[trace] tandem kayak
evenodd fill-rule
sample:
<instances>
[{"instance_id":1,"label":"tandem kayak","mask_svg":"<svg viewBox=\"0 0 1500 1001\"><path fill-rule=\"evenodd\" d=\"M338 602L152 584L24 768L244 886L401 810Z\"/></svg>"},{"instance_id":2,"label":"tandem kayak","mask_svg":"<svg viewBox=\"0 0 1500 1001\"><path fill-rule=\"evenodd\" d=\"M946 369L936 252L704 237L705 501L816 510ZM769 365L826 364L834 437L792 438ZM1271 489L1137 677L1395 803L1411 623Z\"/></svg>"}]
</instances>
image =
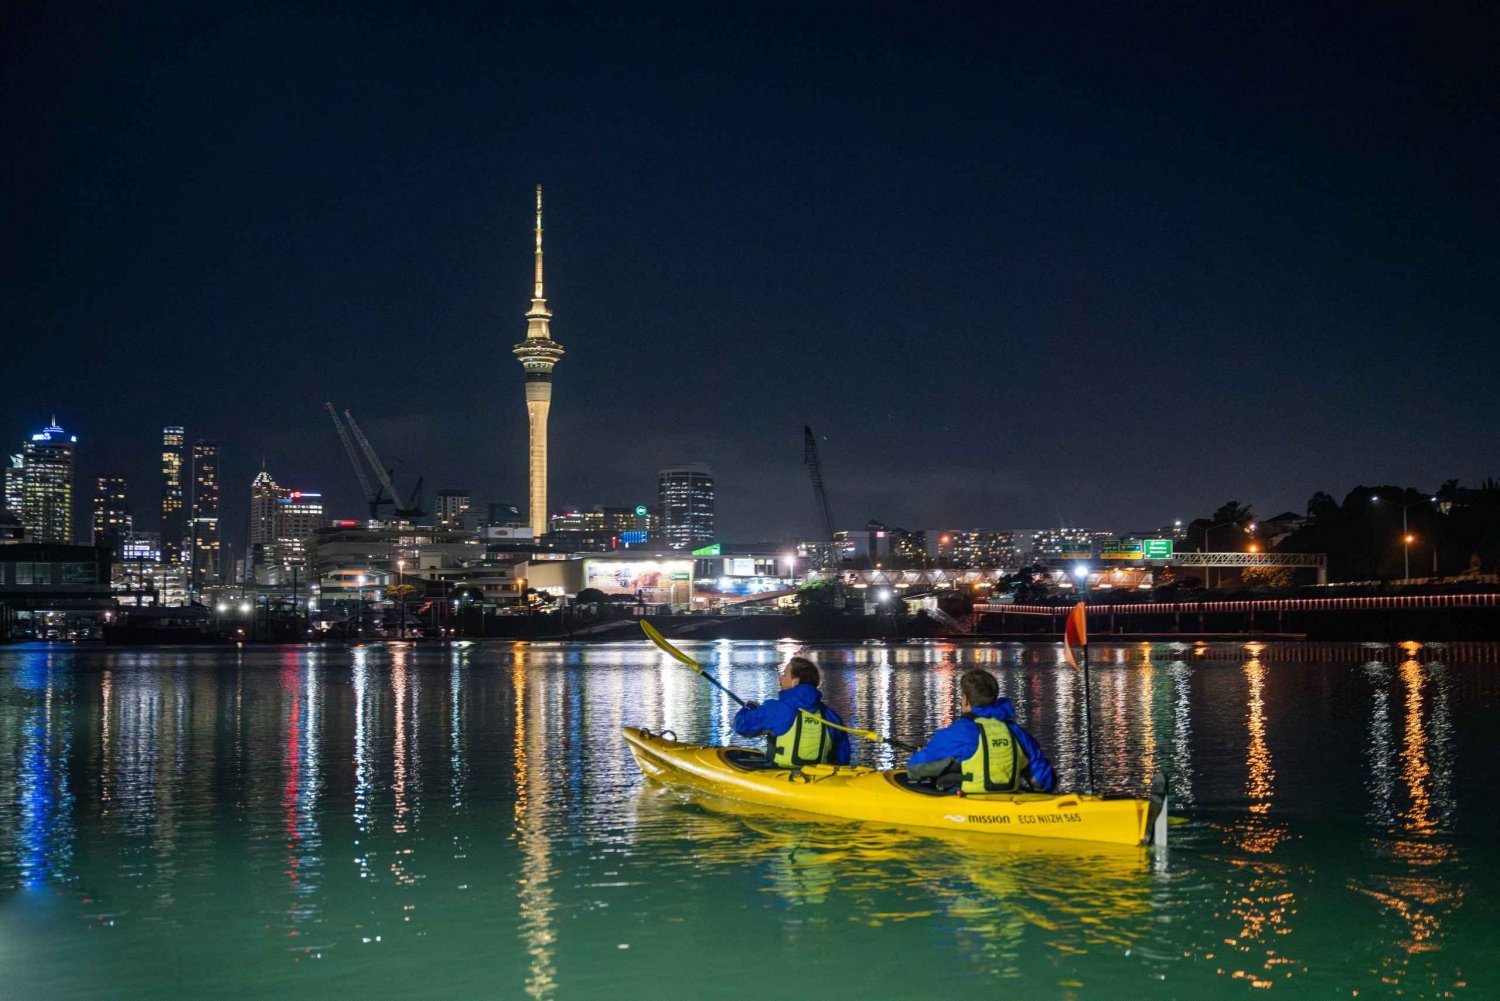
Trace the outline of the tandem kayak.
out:
<instances>
[{"instance_id":1,"label":"tandem kayak","mask_svg":"<svg viewBox=\"0 0 1500 1001\"><path fill-rule=\"evenodd\" d=\"M625 727L622 732L642 773L648 777L728 799L843 819L962 832L1085 841L1127 845L1165 845L1168 825L1164 789L1142 799L1032 793L965 795L938 792L906 784L904 770L883 771L859 766L811 765L795 770L766 767L763 753L744 748L692 745L639 727Z\"/></svg>"}]
</instances>

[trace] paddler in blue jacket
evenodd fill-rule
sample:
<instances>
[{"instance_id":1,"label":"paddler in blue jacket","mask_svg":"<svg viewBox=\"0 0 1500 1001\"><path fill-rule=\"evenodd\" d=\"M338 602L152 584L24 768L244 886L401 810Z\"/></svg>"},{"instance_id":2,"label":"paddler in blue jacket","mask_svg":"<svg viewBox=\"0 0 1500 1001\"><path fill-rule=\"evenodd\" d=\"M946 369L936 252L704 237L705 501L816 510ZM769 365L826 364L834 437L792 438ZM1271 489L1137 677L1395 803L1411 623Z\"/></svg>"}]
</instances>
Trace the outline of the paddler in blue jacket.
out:
<instances>
[{"instance_id":1,"label":"paddler in blue jacket","mask_svg":"<svg viewBox=\"0 0 1500 1001\"><path fill-rule=\"evenodd\" d=\"M824 719L841 726L844 722L835 711L823 704L819 690L820 675L817 666L806 657L792 656L780 672L780 694L763 704L751 700L737 712L732 727L738 735L751 737L765 734L769 739L768 756L777 767L792 768L814 763L849 764L850 748L847 733L821 724Z\"/></svg>"},{"instance_id":2,"label":"paddler in blue jacket","mask_svg":"<svg viewBox=\"0 0 1500 1001\"><path fill-rule=\"evenodd\" d=\"M961 718L935 733L924 747L912 754L908 762L908 777L916 781L935 779L938 788L954 788L965 794L1026 791L1053 792L1057 778L1039 743L1017 723L1010 699L1000 698L997 680L984 669L966 671L959 682L963 698Z\"/></svg>"}]
</instances>

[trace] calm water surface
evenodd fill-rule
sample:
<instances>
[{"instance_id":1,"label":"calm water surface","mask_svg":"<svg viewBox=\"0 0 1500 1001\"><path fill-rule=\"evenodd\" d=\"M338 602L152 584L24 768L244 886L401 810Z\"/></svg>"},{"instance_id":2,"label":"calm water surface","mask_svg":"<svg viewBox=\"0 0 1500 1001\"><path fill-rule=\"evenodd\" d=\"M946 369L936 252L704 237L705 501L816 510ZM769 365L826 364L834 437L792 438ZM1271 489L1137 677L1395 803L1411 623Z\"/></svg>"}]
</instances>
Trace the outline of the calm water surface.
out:
<instances>
[{"instance_id":1,"label":"calm water surface","mask_svg":"<svg viewBox=\"0 0 1500 1001\"><path fill-rule=\"evenodd\" d=\"M1166 853L814 823L681 794L642 780L617 733L622 723L672 728L683 740L725 742L733 704L648 645L505 644L188 650L0 647L0 998L325 996L430 997L747 996L794 970L795 996L932 997L1022 991L1033 997L1215 997L1267 990L1283 996L1500 996L1495 713L1500 699L1500 646L1094 646L1100 777L1110 790L1138 789L1156 767L1172 773L1175 812L1186 816ZM1071 786L1082 776L1081 683L1052 646L913 644L814 647L826 673L825 697L863 723L916 739L953 715L958 675L974 664L990 667ZM721 642L683 645L745 698L768 696L789 645ZM892 764L888 749L862 746L865 763Z\"/></svg>"}]
</instances>

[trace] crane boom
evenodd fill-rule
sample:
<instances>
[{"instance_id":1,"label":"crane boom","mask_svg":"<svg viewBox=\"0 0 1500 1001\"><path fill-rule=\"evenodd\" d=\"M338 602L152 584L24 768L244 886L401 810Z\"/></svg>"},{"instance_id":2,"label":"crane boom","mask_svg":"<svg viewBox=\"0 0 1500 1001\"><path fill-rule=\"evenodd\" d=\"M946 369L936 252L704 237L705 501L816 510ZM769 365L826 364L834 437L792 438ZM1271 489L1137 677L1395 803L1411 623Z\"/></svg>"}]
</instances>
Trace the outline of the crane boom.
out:
<instances>
[{"instance_id":1,"label":"crane boom","mask_svg":"<svg viewBox=\"0 0 1500 1001\"><path fill-rule=\"evenodd\" d=\"M831 544L835 539L835 532L831 509L823 479L815 437L810 426L804 426L804 463L808 468L815 494L823 520L827 539Z\"/></svg>"},{"instance_id":2,"label":"crane boom","mask_svg":"<svg viewBox=\"0 0 1500 1001\"><path fill-rule=\"evenodd\" d=\"M344 416L350 430L373 469L386 495L394 501L397 496L390 478L390 474L381 463L377 454L357 423L351 412L345 408Z\"/></svg>"},{"instance_id":3,"label":"crane boom","mask_svg":"<svg viewBox=\"0 0 1500 1001\"><path fill-rule=\"evenodd\" d=\"M372 488L349 434L330 401L324 404L331 418L349 460L354 469L362 491L362 496L374 506L375 500L379 495Z\"/></svg>"}]
</instances>

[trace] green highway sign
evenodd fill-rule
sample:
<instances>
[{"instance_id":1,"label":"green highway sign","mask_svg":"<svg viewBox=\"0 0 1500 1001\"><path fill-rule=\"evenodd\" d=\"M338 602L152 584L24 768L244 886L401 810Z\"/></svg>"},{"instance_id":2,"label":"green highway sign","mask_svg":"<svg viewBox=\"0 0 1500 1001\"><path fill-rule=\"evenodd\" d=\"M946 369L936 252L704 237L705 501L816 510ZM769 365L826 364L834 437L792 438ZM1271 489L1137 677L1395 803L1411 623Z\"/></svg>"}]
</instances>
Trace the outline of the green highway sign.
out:
<instances>
[{"instance_id":1,"label":"green highway sign","mask_svg":"<svg viewBox=\"0 0 1500 1001\"><path fill-rule=\"evenodd\" d=\"M1080 543L1064 542L1060 546L1061 551L1060 555L1065 558L1090 558L1093 554L1092 544L1087 542Z\"/></svg>"},{"instance_id":2,"label":"green highway sign","mask_svg":"<svg viewBox=\"0 0 1500 1001\"><path fill-rule=\"evenodd\" d=\"M1173 539L1148 539L1143 541L1144 551L1144 558L1154 560L1164 560L1173 558Z\"/></svg>"},{"instance_id":3,"label":"green highway sign","mask_svg":"<svg viewBox=\"0 0 1500 1001\"><path fill-rule=\"evenodd\" d=\"M1105 539L1100 542L1099 555L1101 559L1114 559L1137 560L1144 558L1144 550L1141 540L1129 539Z\"/></svg>"}]
</instances>

